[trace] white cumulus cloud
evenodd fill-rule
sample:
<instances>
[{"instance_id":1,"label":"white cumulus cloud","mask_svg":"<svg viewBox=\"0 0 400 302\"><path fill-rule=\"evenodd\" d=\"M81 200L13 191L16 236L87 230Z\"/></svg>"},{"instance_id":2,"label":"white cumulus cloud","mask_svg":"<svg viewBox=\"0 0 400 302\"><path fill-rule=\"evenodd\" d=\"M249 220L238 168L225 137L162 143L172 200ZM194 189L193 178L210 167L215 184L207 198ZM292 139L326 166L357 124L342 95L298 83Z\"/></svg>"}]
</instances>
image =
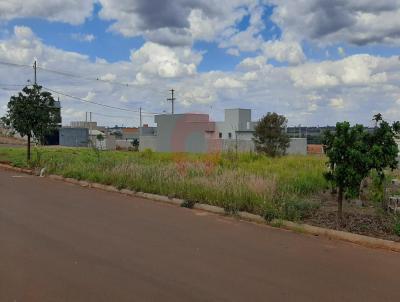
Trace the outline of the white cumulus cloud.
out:
<instances>
[{"instance_id":1,"label":"white cumulus cloud","mask_svg":"<svg viewBox=\"0 0 400 302\"><path fill-rule=\"evenodd\" d=\"M45 0L2 0L0 3L0 20L11 20L17 18L33 17L45 19L51 21L56 21L68 23L76 25L81 24L89 17L92 15L94 0L53 0L49 1Z\"/></svg>"}]
</instances>

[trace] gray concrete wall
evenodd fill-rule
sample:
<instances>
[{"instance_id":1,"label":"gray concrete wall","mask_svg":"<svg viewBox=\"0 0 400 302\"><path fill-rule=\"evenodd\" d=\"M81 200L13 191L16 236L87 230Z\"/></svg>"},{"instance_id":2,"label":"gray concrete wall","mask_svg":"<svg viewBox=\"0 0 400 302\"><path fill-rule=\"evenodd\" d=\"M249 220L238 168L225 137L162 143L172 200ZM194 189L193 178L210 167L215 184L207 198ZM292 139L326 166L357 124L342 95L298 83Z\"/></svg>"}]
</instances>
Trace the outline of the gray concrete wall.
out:
<instances>
[{"instance_id":1,"label":"gray concrete wall","mask_svg":"<svg viewBox=\"0 0 400 302\"><path fill-rule=\"evenodd\" d=\"M173 115L160 115L156 116L155 121L158 125L157 130L157 152L191 152L198 153L207 152L207 147L206 132L210 130L214 130L214 123L209 123L209 116L206 114L177 114Z\"/></svg>"},{"instance_id":2,"label":"gray concrete wall","mask_svg":"<svg viewBox=\"0 0 400 302\"><path fill-rule=\"evenodd\" d=\"M116 150L116 140L114 136L107 136L105 140L106 144L105 148L107 149L105 150L109 150L111 151Z\"/></svg>"},{"instance_id":3,"label":"gray concrete wall","mask_svg":"<svg viewBox=\"0 0 400 302\"><path fill-rule=\"evenodd\" d=\"M253 132L237 132L237 139L242 140L252 141L254 136L253 137Z\"/></svg>"},{"instance_id":4,"label":"gray concrete wall","mask_svg":"<svg viewBox=\"0 0 400 302\"><path fill-rule=\"evenodd\" d=\"M239 152L251 152L255 151L255 145L253 141L248 139L237 139L239 140L231 139L232 140L225 139L220 140L208 140L208 143L213 146L214 146L213 151L216 152L221 152L236 151L236 147ZM307 142L305 138L290 139L290 145L286 152L289 155L307 155Z\"/></svg>"},{"instance_id":5,"label":"gray concrete wall","mask_svg":"<svg viewBox=\"0 0 400 302\"><path fill-rule=\"evenodd\" d=\"M221 139L229 139L229 135L227 134L231 133L233 138L235 132L234 125L230 125L224 122L216 122L215 125L218 138L220 132L222 135Z\"/></svg>"},{"instance_id":6,"label":"gray concrete wall","mask_svg":"<svg viewBox=\"0 0 400 302\"><path fill-rule=\"evenodd\" d=\"M222 135L222 139L229 139L229 133L231 134L231 138L235 140L235 133L238 131L244 131L253 130L256 123L251 121L251 109L225 109L225 118L223 122L216 122L216 130L218 137L220 132ZM238 135L242 135L239 132ZM247 138L242 138L245 139Z\"/></svg>"},{"instance_id":7,"label":"gray concrete wall","mask_svg":"<svg viewBox=\"0 0 400 302\"><path fill-rule=\"evenodd\" d=\"M61 128L59 133L60 143L61 146L74 147L86 147L88 146L89 136L89 130L86 128Z\"/></svg>"},{"instance_id":8,"label":"gray concrete wall","mask_svg":"<svg viewBox=\"0 0 400 302\"><path fill-rule=\"evenodd\" d=\"M236 149L241 153L250 152L254 151L255 147L253 141L249 140L223 140L222 144L222 148L223 152L235 151L236 153Z\"/></svg>"},{"instance_id":9,"label":"gray concrete wall","mask_svg":"<svg viewBox=\"0 0 400 302\"><path fill-rule=\"evenodd\" d=\"M84 128L93 129L97 129L97 122L93 122L79 121L72 121L70 124L71 128Z\"/></svg>"},{"instance_id":10,"label":"gray concrete wall","mask_svg":"<svg viewBox=\"0 0 400 302\"><path fill-rule=\"evenodd\" d=\"M143 151L147 149L149 149L153 151L157 151L158 149L157 136L140 136L139 140L140 142L139 147L139 151Z\"/></svg>"},{"instance_id":11,"label":"gray concrete wall","mask_svg":"<svg viewBox=\"0 0 400 302\"><path fill-rule=\"evenodd\" d=\"M307 155L307 139L305 138L291 138L290 141L290 145L288 149L287 150L287 154L292 155Z\"/></svg>"},{"instance_id":12,"label":"gray concrete wall","mask_svg":"<svg viewBox=\"0 0 400 302\"><path fill-rule=\"evenodd\" d=\"M140 127L139 130L139 137L144 136L152 136L157 134L157 127Z\"/></svg>"},{"instance_id":13,"label":"gray concrete wall","mask_svg":"<svg viewBox=\"0 0 400 302\"><path fill-rule=\"evenodd\" d=\"M196 136L194 136L186 141L185 151L159 151L158 145L157 143L158 141L156 136L145 136L140 138L140 145L139 150L142 151L146 149L150 149L157 152L187 152L196 153L217 152L221 152L236 151L236 145L239 152L255 152L255 147L254 142L250 140L243 140L213 139L209 139L206 141L207 147L203 149L199 149L196 143L192 143L198 139ZM287 151L287 155L307 155L307 148L306 139L293 139Z\"/></svg>"},{"instance_id":14,"label":"gray concrete wall","mask_svg":"<svg viewBox=\"0 0 400 302\"><path fill-rule=\"evenodd\" d=\"M233 125L233 128L238 131L245 130L247 129L247 125L251 122L251 110L249 109L226 109L225 112L225 120L224 122L229 125Z\"/></svg>"}]
</instances>

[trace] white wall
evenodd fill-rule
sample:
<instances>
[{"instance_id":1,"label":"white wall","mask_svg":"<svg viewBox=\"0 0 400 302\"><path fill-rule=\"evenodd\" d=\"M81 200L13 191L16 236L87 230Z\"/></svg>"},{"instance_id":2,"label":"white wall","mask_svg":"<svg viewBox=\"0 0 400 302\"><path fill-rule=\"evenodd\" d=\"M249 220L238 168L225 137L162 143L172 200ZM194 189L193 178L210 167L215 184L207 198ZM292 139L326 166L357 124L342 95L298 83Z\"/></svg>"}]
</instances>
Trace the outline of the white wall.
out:
<instances>
[{"instance_id":1,"label":"white wall","mask_svg":"<svg viewBox=\"0 0 400 302\"><path fill-rule=\"evenodd\" d=\"M127 150L131 147L132 147L131 141L121 140L116 140L116 147Z\"/></svg>"}]
</instances>

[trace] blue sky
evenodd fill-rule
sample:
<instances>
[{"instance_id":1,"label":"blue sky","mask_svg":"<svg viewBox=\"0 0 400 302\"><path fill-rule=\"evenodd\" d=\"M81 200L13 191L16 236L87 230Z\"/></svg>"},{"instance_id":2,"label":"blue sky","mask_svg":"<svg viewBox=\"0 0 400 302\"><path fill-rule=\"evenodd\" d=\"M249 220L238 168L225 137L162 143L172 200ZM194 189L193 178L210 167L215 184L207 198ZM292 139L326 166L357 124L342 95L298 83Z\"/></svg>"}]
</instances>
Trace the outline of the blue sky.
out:
<instances>
[{"instance_id":1,"label":"blue sky","mask_svg":"<svg viewBox=\"0 0 400 302\"><path fill-rule=\"evenodd\" d=\"M113 22L100 19L98 15L101 8L99 4L94 4L94 10L93 15L86 19L84 23L77 25L73 25L66 23L54 22L39 18L16 18L6 23L3 28L11 33L15 26L26 26L32 29L35 33L45 44L68 51L78 52L89 56L92 61L98 58L103 58L110 62L129 60L131 50L140 48L145 42L144 37L125 37L117 33L108 30ZM347 55L366 53L379 56L388 57L400 54L400 47L396 45L381 45L377 44L361 46L351 45L344 43L337 43L322 46L307 42L302 42L302 48L308 59L319 61L328 59L339 60L344 56L338 53L338 47L344 48ZM193 48L204 53L202 62L199 66L199 71L219 70L224 71L233 70L244 58L257 55L255 51L244 52L237 56L227 54L225 49L219 47L217 42L196 41ZM271 41L279 39L282 35L281 28L270 19L275 6L264 6L263 20L266 28L259 33L265 41ZM239 31L243 31L248 28L250 15L245 15L234 27ZM94 40L90 42L80 41L74 38L75 34L84 35L94 35ZM271 64L280 66L284 63L271 60Z\"/></svg>"},{"instance_id":2,"label":"blue sky","mask_svg":"<svg viewBox=\"0 0 400 302\"><path fill-rule=\"evenodd\" d=\"M144 44L144 39L140 37L132 38L128 38L108 31L111 22L100 20L97 15L99 8L96 4L96 9L93 16L85 20L84 24L74 25L58 22L52 22L44 19L34 18L21 18L15 19L7 23L6 27L9 32L13 31L14 26L26 26L31 28L35 33L45 44L68 51L78 52L89 56L93 62L98 57L103 58L110 62L114 62L122 60L129 60L130 49L140 48ZM95 39L90 42L79 41L73 38L73 34L94 35Z\"/></svg>"},{"instance_id":3,"label":"blue sky","mask_svg":"<svg viewBox=\"0 0 400 302\"><path fill-rule=\"evenodd\" d=\"M92 61L98 58L103 58L110 62L129 60L131 50L140 48L145 42L144 37L125 37L117 33L108 30L113 22L111 21L102 20L98 15L101 8L99 4L95 4L93 15L86 19L84 23L77 25L73 25L66 23L54 22L39 18L17 18L7 22L4 27L8 32L12 33L14 26L26 26L32 29L35 33L45 44L68 51L78 52L89 56ZM250 52L244 53L238 56L234 56L227 54L225 49L218 47L218 43L214 42L196 41L192 47L198 51L204 53L202 62L199 66L199 71L221 70L226 71L233 70L236 65L247 56L254 56L256 52ZM260 34L267 40L271 40L281 35L280 30L270 19L274 7L266 6L263 18L267 27ZM249 15L245 15L242 20L235 25L238 31L242 31L249 27ZM79 41L73 37L77 34L84 35L92 35L96 38L92 42Z\"/></svg>"},{"instance_id":4,"label":"blue sky","mask_svg":"<svg viewBox=\"0 0 400 302\"><path fill-rule=\"evenodd\" d=\"M327 1L310 0L302 3L288 0L223 0L217 3L210 0L173 0L167 5L163 0L100 0L64 1L36 0L12 0L6 5L0 3L0 60L29 66L36 58L42 67L78 75L75 80L46 72L40 76L44 84L68 94L133 110L141 105L151 112L161 112L170 108L165 100L171 87L177 89L178 109L182 112L209 112L214 119L222 119L222 108L243 107L254 109L253 116L258 118L267 111L277 111L288 116L290 124L320 124L333 123L341 118L355 122L369 122L369 117L377 110L387 114L390 119L396 118L400 101L398 66L400 50L400 1L386 0L376 3L367 0L353 1ZM89 104L77 104L66 99L65 122L82 117L85 111L102 109ZM8 70L0 69L0 83L12 83L24 77L22 69ZM102 119L103 124L136 123L137 117L133 120L123 118L112 120ZM2 87L0 105L4 111L4 105L10 94ZM107 82L97 83L86 78L102 79ZM129 83L129 87L122 87L120 83ZM108 112L118 116L124 112Z\"/></svg>"}]
</instances>

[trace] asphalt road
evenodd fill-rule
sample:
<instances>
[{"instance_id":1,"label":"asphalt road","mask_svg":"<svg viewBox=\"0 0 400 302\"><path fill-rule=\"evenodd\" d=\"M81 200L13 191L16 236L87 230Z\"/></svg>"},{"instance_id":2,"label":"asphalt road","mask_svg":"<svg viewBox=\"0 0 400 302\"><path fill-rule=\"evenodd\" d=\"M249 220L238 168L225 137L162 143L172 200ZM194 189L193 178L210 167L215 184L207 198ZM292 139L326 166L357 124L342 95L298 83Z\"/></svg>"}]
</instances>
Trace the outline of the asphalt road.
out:
<instances>
[{"instance_id":1,"label":"asphalt road","mask_svg":"<svg viewBox=\"0 0 400 302\"><path fill-rule=\"evenodd\" d=\"M0 302L24 301L33 302L62 301L83 302L156 301L362 301L400 301L400 254L392 252L363 248L352 244L294 233L200 212L177 208L159 203L80 187L50 180L0 170Z\"/></svg>"}]
</instances>

